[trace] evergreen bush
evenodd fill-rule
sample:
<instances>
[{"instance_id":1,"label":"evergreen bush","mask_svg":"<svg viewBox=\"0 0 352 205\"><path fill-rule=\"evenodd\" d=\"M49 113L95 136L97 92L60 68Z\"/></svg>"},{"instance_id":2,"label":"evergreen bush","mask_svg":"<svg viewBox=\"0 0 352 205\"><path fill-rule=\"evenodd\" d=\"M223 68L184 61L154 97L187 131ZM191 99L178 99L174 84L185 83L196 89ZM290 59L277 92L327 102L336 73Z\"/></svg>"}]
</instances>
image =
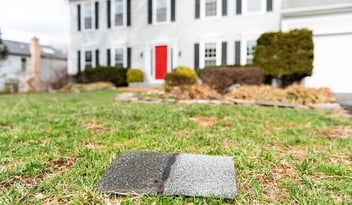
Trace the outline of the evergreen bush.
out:
<instances>
[{"instance_id":1,"label":"evergreen bush","mask_svg":"<svg viewBox=\"0 0 352 205\"><path fill-rule=\"evenodd\" d=\"M282 77L284 82L289 84L295 81L298 81L307 76L311 76L313 69L314 49L313 36L312 31L305 29L296 29L288 32L271 32L262 34L257 41L257 45L254 56L254 64L263 68L266 76Z\"/></svg>"},{"instance_id":2,"label":"evergreen bush","mask_svg":"<svg viewBox=\"0 0 352 205\"><path fill-rule=\"evenodd\" d=\"M114 84L116 86L126 86L128 85L127 81L127 77L126 75L127 71L128 70L121 67L101 66L94 68L86 68L83 72L79 73L75 76L75 80L79 83L89 83L103 81L110 82Z\"/></svg>"}]
</instances>

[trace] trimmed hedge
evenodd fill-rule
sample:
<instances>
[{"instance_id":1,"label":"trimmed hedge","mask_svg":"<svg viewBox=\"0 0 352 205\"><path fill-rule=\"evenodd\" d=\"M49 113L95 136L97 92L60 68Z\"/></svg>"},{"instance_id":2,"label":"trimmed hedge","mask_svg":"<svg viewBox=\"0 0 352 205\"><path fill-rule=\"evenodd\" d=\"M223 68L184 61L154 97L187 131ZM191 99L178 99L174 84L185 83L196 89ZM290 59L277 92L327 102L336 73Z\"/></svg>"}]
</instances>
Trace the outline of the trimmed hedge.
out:
<instances>
[{"instance_id":1,"label":"trimmed hedge","mask_svg":"<svg viewBox=\"0 0 352 205\"><path fill-rule=\"evenodd\" d=\"M137 82L144 82L144 75L142 71L138 69L128 69L127 72L127 81L128 83Z\"/></svg>"},{"instance_id":2,"label":"trimmed hedge","mask_svg":"<svg viewBox=\"0 0 352 205\"><path fill-rule=\"evenodd\" d=\"M305 29L296 29L288 32L271 32L262 34L257 41L257 45L254 56L254 64L264 68L265 75L273 77L278 76L285 78L287 82L299 80L307 76L311 76L313 68L314 50L313 36L312 31Z\"/></svg>"},{"instance_id":3,"label":"trimmed hedge","mask_svg":"<svg viewBox=\"0 0 352 205\"><path fill-rule=\"evenodd\" d=\"M227 88L234 84L249 85L259 85L263 83L265 79L263 69L259 67L245 67L223 66L218 67L210 67L203 69L200 73L200 78L204 84L206 84L220 93L224 93Z\"/></svg>"},{"instance_id":4,"label":"trimmed hedge","mask_svg":"<svg viewBox=\"0 0 352 205\"><path fill-rule=\"evenodd\" d=\"M180 66L173 69L171 73L167 73L164 78L165 82L167 87L172 87L176 86L189 85L195 84L197 81L197 76L195 72L195 71L188 67L182 66Z\"/></svg>"},{"instance_id":5,"label":"trimmed hedge","mask_svg":"<svg viewBox=\"0 0 352 205\"><path fill-rule=\"evenodd\" d=\"M76 75L75 79L77 83L89 83L103 81L111 82L112 83L116 86L128 86L126 72L127 74L127 69L120 67L100 66L102 67L91 68L87 68L82 72Z\"/></svg>"}]
</instances>

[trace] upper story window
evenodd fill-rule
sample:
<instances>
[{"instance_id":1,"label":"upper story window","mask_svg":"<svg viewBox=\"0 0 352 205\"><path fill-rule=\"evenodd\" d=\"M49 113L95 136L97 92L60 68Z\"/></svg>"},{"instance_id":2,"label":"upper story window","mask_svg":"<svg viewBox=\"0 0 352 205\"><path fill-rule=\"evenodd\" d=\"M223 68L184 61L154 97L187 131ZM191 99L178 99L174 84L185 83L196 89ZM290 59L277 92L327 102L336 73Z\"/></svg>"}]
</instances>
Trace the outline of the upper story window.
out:
<instances>
[{"instance_id":1,"label":"upper story window","mask_svg":"<svg viewBox=\"0 0 352 205\"><path fill-rule=\"evenodd\" d=\"M166 22L167 20L167 8L168 8L167 4L167 0L157 0L156 3L157 3L156 6L156 21L159 22Z\"/></svg>"},{"instance_id":2,"label":"upper story window","mask_svg":"<svg viewBox=\"0 0 352 205\"><path fill-rule=\"evenodd\" d=\"M213 16L217 16L217 0L205 0L205 16L208 17Z\"/></svg>"},{"instance_id":3,"label":"upper story window","mask_svg":"<svg viewBox=\"0 0 352 205\"><path fill-rule=\"evenodd\" d=\"M247 14L256 14L265 13L266 9L266 1L262 0L244 0L246 1L243 5L244 9L244 13Z\"/></svg>"},{"instance_id":4,"label":"upper story window","mask_svg":"<svg viewBox=\"0 0 352 205\"><path fill-rule=\"evenodd\" d=\"M253 64L253 62L254 54L257 43L255 40L250 40L252 41L247 41L247 46L246 50L247 48L246 55L246 64L251 65L249 64Z\"/></svg>"},{"instance_id":5,"label":"upper story window","mask_svg":"<svg viewBox=\"0 0 352 205\"><path fill-rule=\"evenodd\" d=\"M89 67L93 67L93 62L92 51L85 51L85 68Z\"/></svg>"},{"instance_id":6,"label":"upper story window","mask_svg":"<svg viewBox=\"0 0 352 205\"><path fill-rule=\"evenodd\" d=\"M122 26L124 23L124 0L115 0L115 11L114 18L115 26Z\"/></svg>"},{"instance_id":7,"label":"upper story window","mask_svg":"<svg viewBox=\"0 0 352 205\"><path fill-rule=\"evenodd\" d=\"M90 2L88 2L84 4L84 28L88 30L91 29L92 29L93 25L93 4Z\"/></svg>"},{"instance_id":8,"label":"upper story window","mask_svg":"<svg viewBox=\"0 0 352 205\"><path fill-rule=\"evenodd\" d=\"M263 9L261 9L262 5L262 0L247 0L247 11L248 13L259 12Z\"/></svg>"},{"instance_id":9,"label":"upper story window","mask_svg":"<svg viewBox=\"0 0 352 205\"><path fill-rule=\"evenodd\" d=\"M205 48L204 53L204 67L214 66L216 65L217 55L217 45L214 41L214 43L205 43L204 48Z\"/></svg>"}]
</instances>

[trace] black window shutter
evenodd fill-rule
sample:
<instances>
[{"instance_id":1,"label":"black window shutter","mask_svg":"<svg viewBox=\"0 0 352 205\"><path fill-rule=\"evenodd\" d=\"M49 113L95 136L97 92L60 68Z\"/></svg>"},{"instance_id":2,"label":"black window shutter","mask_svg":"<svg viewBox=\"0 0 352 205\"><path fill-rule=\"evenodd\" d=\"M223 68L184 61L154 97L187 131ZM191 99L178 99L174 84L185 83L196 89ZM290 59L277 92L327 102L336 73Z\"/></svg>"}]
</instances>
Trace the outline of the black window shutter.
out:
<instances>
[{"instance_id":1,"label":"black window shutter","mask_svg":"<svg viewBox=\"0 0 352 205\"><path fill-rule=\"evenodd\" d=\"M227 0L222 0L222 16L227 16Z\"/></svg>"},{"instance_id":2,"label":"black window shutter","mask_svg":"<svg viewBox=\"0 0 352 205\"><path fill-rule=\"evenodd\" d=\"M199 44L197 43L198 44L194 44L194 66L195 70L198 70L199 68Z\"/></svg>"},{"instance_id":3,"label":"black window shutter","mask_svg":"<svg viewBox=\"0 0 352 205\"><path fill-rule=\"evenodd\" d=\"M78 73L81 73L81 51L77 51L77 69Z\"/></svg>"},{"instance_id":4,"label":"black window shutter","mask_svg":"<svg viewBox=\"0 0 352 205\"><path fill-rule=\"evenodd\" d=\"M98 29L99 27L99 2L95 2L95 28Z\"/></svg>"},{"instance_id":5,"label":"black window shutter","mask_svg":"<svg viewBox=\"0 0 352 205\"><path fill-rule=\"evenodd\" d=\"M240 59L241 61L241 42L239 41L235 41L235 65L239 65L241 64Z\"/></svg>"},{"instance_id":6,"label":"black window shutter","mask_svg":"<svg viewBox=\"0 0 352 205\"><path fill-rule=\"evenodd\" d=\"M106 53L107 57L107 66L110 66L111 64L111 53L110 49L107 49L107 55Z\"/></svg>"},{"instance_id":7,"label":"black window shutter","mask_svg":"<svg viewBox=\"0 0 352 205\"><path fill-rule=\"evenodd\" d=\"M273 10L273 0L267 0L267 12L272 12Z\"/></svg>"},{"instance_id":8,"label":"black window shutter","mask_svg":"<svg viewBox=\"0 0 352 205\"><path fill-rule=\"evenodd\" d=\"M239 15L242 13L242 0L236 0L236 14Z\"/></svg>"},{"instance_id":9,"label":"black window shutter","mask_svg":"<svg viewBox=\"0 0 352 205\"><path fill-rule=\"evenodd\" d=\"M200 18L200 0L195 0L195 18L198 19Z\"/></svg>"},{"instance_id":10,"label":"black window shutter","mask_svg":"<svg viewBox=\"0 0 352 205\"><path fill-rule=\"evenodd\" d=\"M152 8L153 4L152 6L152 0L148 0L148 24L152 24L153 18L153 6Z\"/></svg>"},{"instance_id":11,"label":"black window shutter","mask_svg":"<svg viewBox=\"0 0 352 205\"><path fill-rule=\"evenodd\" d=\"M127 0L127 26L131 26L131 0Z\"/></svg>"},{"instance_id":12,"label":"black window shutter","mask_svg":"<svg viewBox=\"0 0 352 205\"><path fill-rule=\"evenodd\" d=\"M111 0L107 0L107 28L111 28Z\"/></svg>"},{"instance_id":13,"label":"black window shutter","mask_svg":"<svg viewBox=\"0 0 352 205\"><path fill-rule=\"evenodd\" d=\"M226 65L227 63L227 42L222 42L222 44L221 48L222 52L221 55L222 55L221 59L221 63L222 65Z\"/></svg>"},{"instance_id":14,"label":"black window shutter","mask_svg":"<svg viewBox=\"0 0 352 205\"><path fill-rule=\"evenodd\" d=\"M132 58L131 53L132 55L131 51L132 51L130 46L129 48L128 46L127 51L127 68L131 68L131 60Z\"/></svg>"},{"instance_id":15,"label":"black window shutter","mask_svg":"<svg viewBox=\"0 0 352 205\"><path fill-rule=\"evenodd\" d=\"M171 20L172 22L176 20L176 1L175 0L171 0Z\"/></svg>"},{"instance_id":16,"label":"black window shutter","mask_svg":"<svg viewBox=\"0 0 352 205\"><path fill-rule=\"evenodd\" d=\"M100 60L99 49L96 49L95 52L96 66L97 67L101 66L100 65L100 61L98 60Z\"/></svg>"},{"instance_id":17,"label":"black window shutter","mask_svg":"<svg viewBox=\"0 0 352 205\"><path fill-rule=\"evenodd\" d=\"M81 31L81 5L77 5L77 25L78 31Z\"/></svg>"}]
</instances>

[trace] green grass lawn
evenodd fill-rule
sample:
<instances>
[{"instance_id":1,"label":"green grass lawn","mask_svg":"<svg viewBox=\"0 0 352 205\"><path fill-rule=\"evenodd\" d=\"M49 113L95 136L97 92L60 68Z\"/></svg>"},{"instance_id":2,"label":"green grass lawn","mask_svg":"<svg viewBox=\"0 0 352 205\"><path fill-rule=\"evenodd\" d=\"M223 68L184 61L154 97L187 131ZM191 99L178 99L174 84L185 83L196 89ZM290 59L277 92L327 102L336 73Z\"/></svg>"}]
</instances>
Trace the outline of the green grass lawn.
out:
<instances>
[{"instance_id":1,"label":"green grass lawn","mask_svg":"<svg viewBox=\"0 0 352 205\"><path fill-rule=\"evenodd\" d=\"M0 204L103 204L108 202L126 204L266 204L270 203L325 204L339 203L344 204L352 203L352 119L346 116L320 112L249 106L232 106L120 103L112 101L118 91L104 91L104 92L56 94L0 95ZM234 158L239 194L235 201L228 201L213 199L157 196L123 197L102 195L94 191L94 186L112 161L124 150L145 150L165 152L175 152L230 156Z\"/></svg>"}]
</instances>

